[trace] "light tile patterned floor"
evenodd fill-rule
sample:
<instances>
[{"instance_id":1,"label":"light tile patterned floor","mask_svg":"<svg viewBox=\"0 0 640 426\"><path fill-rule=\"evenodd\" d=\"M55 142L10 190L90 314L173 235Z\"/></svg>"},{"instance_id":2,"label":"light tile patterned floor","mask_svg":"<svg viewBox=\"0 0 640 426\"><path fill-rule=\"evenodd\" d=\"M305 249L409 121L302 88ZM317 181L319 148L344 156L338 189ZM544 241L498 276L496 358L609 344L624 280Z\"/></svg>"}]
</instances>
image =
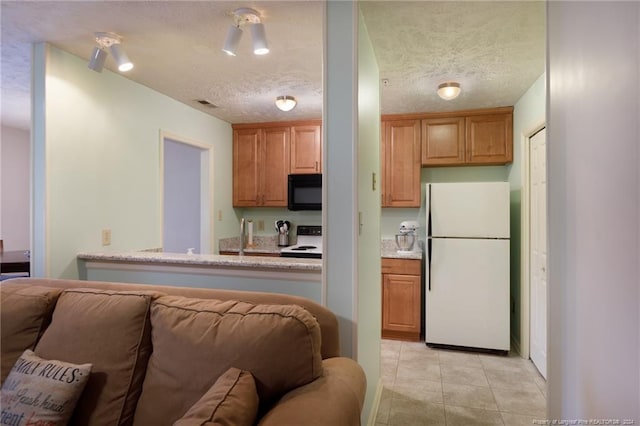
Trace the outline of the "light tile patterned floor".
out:
<instances>
[{"instance_id":1,"label":"light tile patterned floor","mask_svg":"<svg viewBox=\"0 0 640 426\"><path fill-rule=\"evenodd\" d=\"M546 418L546 383L531 362L516 355L502 356L455 351L430 349L422 342L407 342L383 340L381 348L381 372L384 388L376 419L376 425L400 426L425 425L467 426L490 425L516 426L533 424L533 420Z\"/></svg>"}]
</instances>

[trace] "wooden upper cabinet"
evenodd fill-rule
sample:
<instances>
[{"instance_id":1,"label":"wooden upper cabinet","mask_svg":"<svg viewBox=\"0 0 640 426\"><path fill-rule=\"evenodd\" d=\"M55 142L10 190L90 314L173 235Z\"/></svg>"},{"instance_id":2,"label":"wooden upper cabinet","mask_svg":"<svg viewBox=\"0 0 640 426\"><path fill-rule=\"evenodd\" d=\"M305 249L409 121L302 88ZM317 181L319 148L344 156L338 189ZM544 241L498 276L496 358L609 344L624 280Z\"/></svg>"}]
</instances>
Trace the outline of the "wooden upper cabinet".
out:
<instances>
[{"instance_id":1,"label":"wooden upper cabinet","mask_svg":"<svg viewBox=\"0 0 640 426\"><path fill-rule=\"evenodd\" d=\"M383 122L383 134L381 148L382 190L382 207L420 207L421 198L420 191L421 175L420 156L420 120L392 120Z\"/></svg>"},{"instance_id":2,"label":"wooden upper cabinet","mask_svg":"<svg viewBox=\"0 0 640 426\"><path fill-rule=\"evenodd\" d=\"M288 199L288 184L290 145L290 131L288 127L280 128L268 128L263 130L264 138L262 159L260 167L262 171L261 187L262 198L260 206L277 207L286 207Z\"/></svg>"},{"instance_id":3,"label":"wooden upper cabinet","mask_svg":"<svg viewBox=\"0 0 640 426\"><path fill-rule=\"evenodd\" d=\"M512 113L502 113L504 114L482 115L475 115L466 117L466 162L470 164L506 164L513 161L513 128L512 124L513 118Z\"/></svg>"},{"instance_id":4,"label":"wooden upper cabinet","mask_svg":"<svg viewBox=\"0 0 640 426\"><path fill-rule=\"evenodd\" d=\"M259 170L261 153L261 129L243 129L241 130L234 130L233 135L233 205L238 207L255 206L259 204L260 176Z\"/></svg>"},{"instance_id":5,"label":"wooden upper cabinet","mask_svg":"<svg viewBox=\"0 0 640 426\"><path fill-rule=\"evenodd\" d=\"M422 120L421 144L421 164L425 166L459 165L465 162L465 117L451 117L449 118L435 118Z\"/></svg>"},{"instance_id":6,"label":"wooden upper cabinet","mask_svg":"<svg viewBox=\"0 0 640 426\"><path fill-rule=\"evenodd\" d=\"M305 174L322 173L322 148L321 127L320 123L315 125L296 125L291 127L291 141L290 174Z\"/></svg>"},{"instance_id":7,"label":"wooden upper cabinet","mask_svg":"<svg viewBox=\"0 0 640 426\"><path fill-rule=\"evenodd\" d=\"M255 207L260 206L287 207L287 182L290 148L290 134L289 127L272 127L263 129L255 128L234 130L233 151L233 207Z\"/></svg>"}]
</instances>

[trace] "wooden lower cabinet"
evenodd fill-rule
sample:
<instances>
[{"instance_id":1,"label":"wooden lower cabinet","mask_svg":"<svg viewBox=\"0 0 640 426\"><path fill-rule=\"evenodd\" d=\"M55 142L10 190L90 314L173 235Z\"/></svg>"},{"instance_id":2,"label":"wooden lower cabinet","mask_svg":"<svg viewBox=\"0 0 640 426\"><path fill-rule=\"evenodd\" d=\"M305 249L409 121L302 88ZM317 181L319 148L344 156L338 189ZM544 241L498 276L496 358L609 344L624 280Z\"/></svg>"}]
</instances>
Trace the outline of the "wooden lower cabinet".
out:
<instances>
[{"instance_id":1,"label":"wooden lower cabinet","mask_svg":"<svg viewBox=\"0 0 640 426\"><path fill-rule=\"evenodd\" d=\"M413 341L419 341L421 336L422 314L422 293L421 288L422 264L420 260L410 259L394 259L382 258L382 338Z\"/></svg>"}]
</instances>

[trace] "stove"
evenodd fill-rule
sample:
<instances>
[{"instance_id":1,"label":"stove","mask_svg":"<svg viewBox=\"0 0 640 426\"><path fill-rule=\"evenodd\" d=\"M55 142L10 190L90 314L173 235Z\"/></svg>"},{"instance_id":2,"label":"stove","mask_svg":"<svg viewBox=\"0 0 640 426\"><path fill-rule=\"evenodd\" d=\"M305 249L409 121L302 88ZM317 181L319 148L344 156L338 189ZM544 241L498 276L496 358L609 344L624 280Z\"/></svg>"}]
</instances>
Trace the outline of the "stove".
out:
<instances>
[{"instance_id":1,"label":"stove","mask_svg":"<svg viewBox=\"0 0 640 426\"><path fill-rule=\"evenodd\" d=\"M280 254L281 257L305 258L322 258L322 226L309 226L301 225L297 227L297 243L298 244L281 249Z\"/></svg>"}]
</instances>

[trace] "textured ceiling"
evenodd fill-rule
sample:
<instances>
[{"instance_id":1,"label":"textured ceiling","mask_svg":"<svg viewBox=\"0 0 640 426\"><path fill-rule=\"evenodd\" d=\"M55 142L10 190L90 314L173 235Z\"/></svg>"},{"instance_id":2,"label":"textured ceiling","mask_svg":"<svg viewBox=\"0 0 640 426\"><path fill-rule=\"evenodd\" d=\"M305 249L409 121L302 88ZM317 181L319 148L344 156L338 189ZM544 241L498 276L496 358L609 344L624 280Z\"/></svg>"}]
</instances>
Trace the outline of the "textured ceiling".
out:
<instances>
[{"instance_id":1,"label":"textured ceiling","mask_svg":"<svg viewBox=\"0 0 640 426\"><path fill-rule=\"evenodd\" d=\"M378 61L381 79L388 79L388 85L382 87L382 110L384 114L469 109L513 105L544 71L545 49L545 2L384 2L364 1L361 6ZM443 101L436 94L437 85L450 80L459 82L462 89L460 96L452 101Z\"/></svg>"},{"instance_id":2,"label":"textured ceiling","mask_svg":"<svg viewBox=\"0 0 640 426\"><path fill-rule=\"evenodd\" d=\"M136 67L124 76L226 121L234 123L320 118L322 110L322 41L323 2L319 1L70 1L1 1L1 58L2 120L5 125L29 128L30 43L44 41L87 60L94 45L94 31L112 31L124 36L123 46ZM361 6L379 64L381 77L389 80L388 86L382 88L382 113L399 113L446 110L512 105L544 70L544 2L436 2L364 1ZM250 54L250 34L245 30L237 57L229 57L220 50L231 20L230 12L239 7L252 7L262 14L271 51L266 57ZM458 99L446 103L435 96L436 86L449 78L461 82L463 92ZM272 103L277 95L294 95L300 103L289 113L279 112ZM206 99L219 107L201 107L195 99ZM114 70L113 60L108 57L106 67Z\"/></svg>"}]
</instances>

